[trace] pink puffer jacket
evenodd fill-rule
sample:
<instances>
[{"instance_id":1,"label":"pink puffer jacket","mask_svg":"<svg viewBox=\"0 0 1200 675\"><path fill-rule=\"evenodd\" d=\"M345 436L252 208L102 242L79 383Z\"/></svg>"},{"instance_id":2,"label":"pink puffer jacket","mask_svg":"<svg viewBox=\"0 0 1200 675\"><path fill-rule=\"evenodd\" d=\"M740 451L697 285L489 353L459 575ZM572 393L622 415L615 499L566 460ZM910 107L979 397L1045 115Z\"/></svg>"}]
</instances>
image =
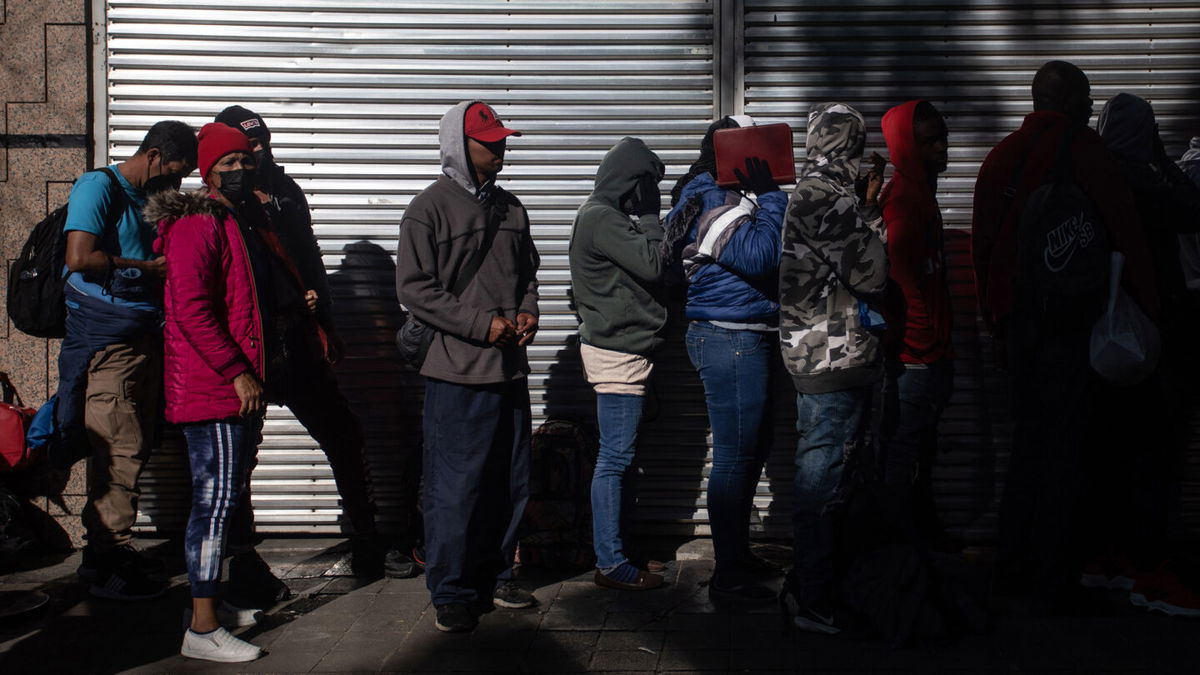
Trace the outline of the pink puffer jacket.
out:
<instances>
[{"instance_id":1,"label":"pink puffer jacket","mask_svg":"<svg viewBox=\"0 0 1200 675\"><path fill-rule=\"evenodd\" d=\"M263 329L248 250L237 221L224 205L200 191L185 194L169 191L153 197L145 210L146 220L158 223L159 238L155 243L155 251L166 256L164 385L167 420L173 423L199 422L237 416L241 405L232 383L235 376L249 370L264 378Z\"/></svg>"}]
</instances>

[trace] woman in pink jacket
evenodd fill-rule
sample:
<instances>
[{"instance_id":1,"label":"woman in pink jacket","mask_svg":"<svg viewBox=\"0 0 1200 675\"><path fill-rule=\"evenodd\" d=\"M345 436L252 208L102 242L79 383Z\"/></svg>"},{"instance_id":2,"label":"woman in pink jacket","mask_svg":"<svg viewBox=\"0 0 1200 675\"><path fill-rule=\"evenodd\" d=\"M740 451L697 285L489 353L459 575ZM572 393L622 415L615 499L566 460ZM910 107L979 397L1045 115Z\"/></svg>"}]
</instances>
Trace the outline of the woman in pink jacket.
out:
<instances>
[{"instance_id":1,"label":"woman in pink jacket","mask_svg":"<svg viewBox=\"0 0 1200 675\"><path fill-rule=\"evenodd\" d=\"M271 242L277 243L253 192L255 165L248 139L237 130L216 123L204 125L199 135L198 166L206 188L190 194L165 193L147 205L147 218L158 222L159 239L156 245L167 260L165 295L165 385L167 421L181 425L187 444L193 484L192 506L185 537L185 553L193 600L192 618L180 652L187 657L224 662L250 661L261 656L260 648L231 635L220 623L246 625L254 622L254 613L223 604L219 613L216 598L229 515L249 481L250 458L254 457L268 397L263 384L273 361L284 357L283 331L278 330L280 320L306 304L303 290L287 284L286 265Z\"/></svg>"}]
</instances>

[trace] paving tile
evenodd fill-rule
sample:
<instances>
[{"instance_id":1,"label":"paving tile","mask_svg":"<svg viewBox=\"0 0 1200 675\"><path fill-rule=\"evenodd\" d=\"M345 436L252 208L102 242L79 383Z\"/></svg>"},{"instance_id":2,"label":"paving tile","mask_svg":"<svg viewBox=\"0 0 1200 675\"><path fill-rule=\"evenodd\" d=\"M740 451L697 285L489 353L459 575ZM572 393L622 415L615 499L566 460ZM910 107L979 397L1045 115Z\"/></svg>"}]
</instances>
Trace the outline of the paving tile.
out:
<instances>
[{"instance_id":1,"label":"paving tile","mask_svg":"<svg viewBox=\"0 0 1200 675\"><path fill-rule=\"evenodd\" d=\"M593 650L601 633L597 631L557 631L553 632L539 631L530 644L528 653L546 653L565 652L569 653L588 652Z\"/></svg>"},{"instance_id":2,"label":"paving tile","mask_svg":"<svg viewBox=\"0 0 1200 675\"><path fill-rule=\"evenodd\" d=\"M589 672L620 671L652 671L657 667L659 657L657 653L650 653L638 650L622 650L618 651L598 651L593 654L589 667Z\"/></svg>"},{"instance_id":3,"label":"paving tile","mask_svg":"<svg viewBox=\"0 0 1200 675\"><path fill-rule=\"evenodd\" d=\"M543 616L539 630L546 631L596 631L603 628L606 614L598 611L585 614L568 611L560 611L552 609Z\"/></svg>"},{"instance_id":4,"label":"paving tile","mask_svg":"<svg viewBox=\"0 0 1200 675\"><path fill-rule=\"evenodd\" d=\"M329 650L277 649L271 651L264 657L250 664L240 664L245 672L306 672L318 664Z\"/></svg>"},{"instance_id":5,"label":"paving tile","mask_svg":"<svg viewBox=\"0 0 1200 675\"><path fill-rule=\"evenodd\" d=\"M668 631L703 631L711 633L716 632L729 632L731 625L731 616L717 614L672 614L668 619Z\"/></svg>"},{"instance_id":6,"label":"paving tile","mask_svg":"<svg viewBox=\"0 0 1200 675\"><path fill-rule=\"evenodd\" d=\"M645 648L656 652L661 651L666 633L662 631L607 631L602 632L596 646L597 651L632 650L638 650Z\"/></svg>"},{"instance_id":7,"label":"paving tile","mask_svg":"<svg viewBox=\"0 0 1200 675\"><path fill-rule=\"evenodd\" d=\"M748 671L752 672L775 671L790 671L796 668L797 658L795 649L761 649L745 650L739 649L729 653L729 667L731 671Z\"/></svg>"},{"instance_id":8,"label":"paving tile","mask_svg":"<svg viewBox=\"0 0 1200 675\"><path fill-rule=\"evenodd\" d=\"M385 661L397 650L391 645L385 646L381 644L374 648L369 648L359 644L352 649L336 649L327 653L313 668L311 672L361 672L378 673L384 666Z\"/></svg>"},{"instance_id":9,"label":"paving tile","mask_svg":"<svg viewBox=\"0 0 1200 675\"><path fill-rule=\"evenodd\" d=\"M660 656L658 667L659 671L691 671L702 670L727 671L729 664L729 653L725 651L682 651L664 650Z\"/></svg>"},{"instance_id":10,"label":"paving tile","mask_svg":"<svg viewBox=\"0 0 1200 675\"><path fill-rule=\"evenodd\" d=\"M542 673L559 673L588 672L591 658L591 652L583 652L574 654L558 653L547 654L530 652L524 655L520 662L520 668L523 672Z\"/></svg>"},{"instance_id":11,"label":"paving tile","mask_svg":"<svg viewBox=\"0 0 1200 675\"><path fill-rule=\"evenodd\" d=\"M730 644L728 631L719 629L712 630L690 631L675 631L667 633L663 649L679 651L697 651L728 650Z\"/></svg>"},{"instance_id":12,"label":"paving tile","mask_svg":"<svg viewBox=\"0 0 1200 675\"><path fill-rule=\"evenodd\" d=\"M607 614L604 626L605 630L629 631L648 630L665 630L668 625L668 618L662 615L645 612L611 612Z\"/></svg>"}]
</instances>

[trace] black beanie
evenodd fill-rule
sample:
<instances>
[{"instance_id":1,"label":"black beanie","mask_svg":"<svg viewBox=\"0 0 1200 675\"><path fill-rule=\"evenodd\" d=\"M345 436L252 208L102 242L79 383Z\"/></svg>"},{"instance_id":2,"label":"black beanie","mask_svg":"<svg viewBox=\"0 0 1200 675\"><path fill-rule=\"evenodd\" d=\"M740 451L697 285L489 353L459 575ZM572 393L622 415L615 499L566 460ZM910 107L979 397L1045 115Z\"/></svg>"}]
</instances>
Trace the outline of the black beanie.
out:
<instances>
[{"instance_id":1,"label":"black beanie","mask_svg":"<svg viewBox=\"0 0 1200 675\"><path fill-rule=\"evenodd\" d=\"M268 141L270 137L270 130L261 116L239 105L232 105L221 111L216 117L214 121L232 127L241 131L248 137Z\"/></svg>"}]
</instances>

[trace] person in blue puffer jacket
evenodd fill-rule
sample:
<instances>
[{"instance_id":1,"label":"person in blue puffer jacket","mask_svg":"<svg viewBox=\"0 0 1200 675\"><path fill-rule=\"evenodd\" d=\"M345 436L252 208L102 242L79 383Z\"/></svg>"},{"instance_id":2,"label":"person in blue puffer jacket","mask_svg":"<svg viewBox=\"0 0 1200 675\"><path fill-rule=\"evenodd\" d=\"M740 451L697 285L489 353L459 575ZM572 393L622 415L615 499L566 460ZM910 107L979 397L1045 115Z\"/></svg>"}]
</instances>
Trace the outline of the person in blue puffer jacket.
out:
<instances>
[{"instance_id":1,"label":"person in blue puffer jacket","mask_svg":"<svg viewBox=\"0 0 1200 675\"><path fill-rule=\"evenodd\" d=\"M718 187L712 136L719 129L753 125L749 116L734 116L713 122L702 141L700 157L674 187L663 246L670 265L681 267L687 278L686 318L690 321L686 339L688 353L703 382L713 439L713 462L708 485L708 506L716 560L709 591L760 600L774 598L774 593L757 581L766 573L777 573L779 569L753 555L749 548L749 515L756 486L772 442L769 415L770 366L778 353L778 269L781 251L781 229L788 198L774 182L766 162L755 157L746 162L746 173L736 172L745 192Z\"/></svg>"}]
</instances>

